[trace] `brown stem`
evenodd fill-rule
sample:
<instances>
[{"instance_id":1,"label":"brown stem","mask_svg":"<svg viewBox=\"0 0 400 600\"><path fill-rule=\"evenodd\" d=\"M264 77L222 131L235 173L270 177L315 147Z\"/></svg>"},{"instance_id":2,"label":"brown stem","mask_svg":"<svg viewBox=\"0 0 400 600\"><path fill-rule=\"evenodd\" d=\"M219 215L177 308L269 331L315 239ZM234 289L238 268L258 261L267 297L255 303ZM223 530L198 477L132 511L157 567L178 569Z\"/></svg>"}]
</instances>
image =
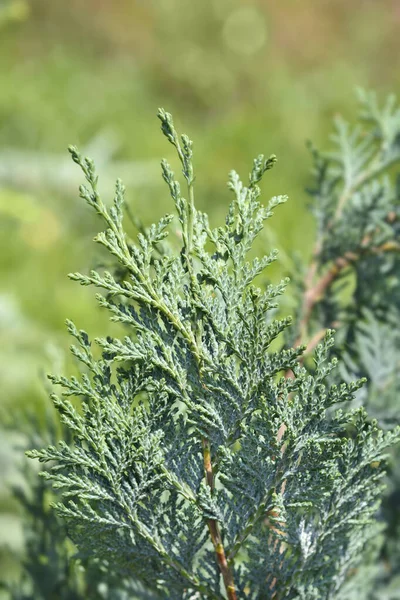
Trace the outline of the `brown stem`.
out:
<instances>
[{"instance_id":1,"label":"brown stem","mask_svg":"<svg viewBox=\"0 0 400 600\"><path fill-rule=\"evenodd\" d=\"M216 554L217 561L224 583L227 594L228 600L237 600L237 596L232 572L228 564L218 523L215 519L208 519L207 523ZM203 456L206 479L208 485L212 491L214 488L214 477L211 459L210 445L209 440L204 438L203 441Z\"/></svg>"},{"instance_id":2,"label":"brown stem","mask_svg":"<svg viewBox=\"0 0 400 600\"><path fill-rule=\"evenodd\" d=\"M316 271L316 260L311 264L306 278L306 289L304 294L303 307L303 314L300 323L300 331L297 339L295 345L299 345L305 341L308 323L315 305L320 300L327 289L345 268L358 260L367 253L377 254L394 251L400 251L400 245L394 241L389 241L379 246L370 248L365 247L371 239L368 235L362 242L358 253L348 252L336 259L326 272L316 283L312 283L314 275Z\"/></svg>"}]
</instances>

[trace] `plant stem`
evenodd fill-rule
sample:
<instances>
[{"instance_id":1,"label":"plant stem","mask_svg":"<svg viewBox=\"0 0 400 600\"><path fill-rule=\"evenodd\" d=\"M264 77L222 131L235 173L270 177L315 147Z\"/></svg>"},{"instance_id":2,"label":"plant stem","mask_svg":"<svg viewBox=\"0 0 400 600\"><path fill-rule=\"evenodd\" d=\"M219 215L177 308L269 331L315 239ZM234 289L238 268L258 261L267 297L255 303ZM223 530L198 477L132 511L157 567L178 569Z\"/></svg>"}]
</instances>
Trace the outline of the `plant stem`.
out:
<instances>
[{"instance_id":1,"label":"plant stem","mask_svg":"<svg viewBox=\"0 0 400 600\"><path fill-rule=\"evenodd\" d=\"M299 345L305 341L307 334L307 329L308 323L315 305L323 296L325 292L342 271L358 260L367 253L376 254L387 252L400 252L400 245L394 241L388 241L382 245L370 248L363 248L368 243L369 239L365 238L362 242L358 252L348 252L334 261L325 274L320 277L316 283L313 283L313 278L316 271L317 257L312 261L306 279L306 287L303 302L303 314L300 323L300 330L295 345ZM309 343L314 342L313 348L320 339L316 334Z\"/></svg>"},{"instance_id":2,"label":"plant stem","mask_svg":"<svg viewBox=\"0 0 400 600\"><path fill-rule=\"evenodd\" d=\"M207 523L216 554L218 564L224 583L227 594L228 600L237 600L237 596L232 572L227 560L217 520L208 518ZM214 488L214 476L211 459L210 443L208 439L204 438L203 441L203 456L206 481L212 492Z\"/></svg>"}]
</instances>

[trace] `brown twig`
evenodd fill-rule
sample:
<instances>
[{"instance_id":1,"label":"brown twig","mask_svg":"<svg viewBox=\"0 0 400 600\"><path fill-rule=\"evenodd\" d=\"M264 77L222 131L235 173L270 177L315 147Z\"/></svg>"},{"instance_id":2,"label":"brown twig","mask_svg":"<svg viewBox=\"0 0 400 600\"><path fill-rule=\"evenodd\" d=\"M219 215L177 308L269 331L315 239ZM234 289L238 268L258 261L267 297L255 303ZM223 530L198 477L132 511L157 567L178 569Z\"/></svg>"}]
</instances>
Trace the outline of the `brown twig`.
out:
<instances>
[{"instance_id":1,"label":"brown twig","mask_svg":"<svg viewBox=\"0 0 400 600\"><path fill-rule=\"evenodd\" d=\"M360 249L358 253L353 253L349 252L335 260L328 271L314 284L314 279L318 269L319 258L322 248L322 239L317 240L313 253L313 257L308 269L305 279L305 290L303 302L302 318L300 322L300 328L299 335L294 346L300 345L306 341L307 325L314 306L329 286L335 280L342 270L357 260L368 251L372 253L376 253L388 251L399 250L399 246L395 241L390 241L376 248L366 248L372 237L373 236L369 235L364 237L360 245ZM335 222L341 217L344 206L356 189L368 181L371 177L371 173L367 173L356 182L351 190L346 190L339 199L337 208L333 221L328 225L328 229L331 229ZM394 211L390 211L386 217L386 221L391 224L397 220L397 215Z\"/></svg>"},{"instance_id":2,"label":"brown twig","mask_svg":"<svg viewBox=\"0 0 400 600\"><path fill-rule=\"evenodd\" d=\"M304 295L302 317L300 322L299 335L296 341L295 346L300 345L306 338L308 323L315 305L322 297L331 284L335 281L341 272L355 262L368 253L375 254L380 254L386 252L396 252L400 251L400 245L394 240L389 241L379 246L373 247L366 247L371 238L368 235L362 242L358 252L347 252L342 256L337 258L329 268L324 275L322 275L316 283L312 283L316 269L317 260L314 260L309 269L306 279L306 286ZM320 338L316 341L312 338L307 348L308 353L310 350L309 345L313 343L312 349L316 346Z\"/></svg>"},{"instance_id":3,"label":"brown twig","mask_svg":"<svg viewBox=\"0 0 400 600\"><path fill-rule=\"evenodd\" d=\"M227 594L228 600L237 600L237 596L232 571L228 564L217 520L209 518L207 522L210 534L216 554L218 566L222 575ZM203 441L203 456L206 479L208 485L212 491L214 488L214 476L211 459L210 445L209 440L204 438Z\"/></svg>"}]
</instances>

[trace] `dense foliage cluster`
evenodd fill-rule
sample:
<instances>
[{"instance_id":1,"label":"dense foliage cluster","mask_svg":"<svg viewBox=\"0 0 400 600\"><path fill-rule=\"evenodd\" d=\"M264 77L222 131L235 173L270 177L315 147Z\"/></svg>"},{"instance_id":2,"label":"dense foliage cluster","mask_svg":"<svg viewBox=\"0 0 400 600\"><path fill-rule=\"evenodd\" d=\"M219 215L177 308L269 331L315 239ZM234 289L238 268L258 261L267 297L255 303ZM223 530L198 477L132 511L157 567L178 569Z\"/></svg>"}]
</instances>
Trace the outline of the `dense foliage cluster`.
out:
<instances>
[{"instance_id":1,"label":"dense foliage cluster","mask_svg":"<svg viewBox=\"0 0 400 600\"><path fill-rule=\"evenodd\" d=\"M43 475L57 491L56 510L64 521L86 570L80 574L71 569L59 597L171 598L326 599L370 597L376 571L370 568L366 579L364 565L377 560L382 519L381 502L388 451L399 439L399 429L392 429L399 381L396 362L400 339L393 325L399 315L398 190L389 177L391 166L400 159L400 113L390 100L382 111L372 96L363 98L365 128L353 130L339 120L335 137L337 151L323 155L314 150L313 208L317 221L317 241L310 266L295 265L296 322L280 314L278 301L288 282L266 283L265 272L277 253L254 257L254 243L275 208L287 198L275 197L264 207L260 201L260 180L275 163L275 156L256 158L246 185L231 171L228 184L233 196L224 225L213 229L194 203L193 143L186 135L178 136L170 114L160 109L161 130L177 151L186 187L184 196L169 164L162 160L162 174L174 202L180 230L169 242L173 215L166 215L149 228L140 227L135 241L128 236L123 222L125 188L118 180L113 205L107 206L100 197L94 163L71 148L72 159L81 167L87 182L79 194L100 216L106 229L95 238L113 257L113 270L70 275L82 285L97 287L100 306L109 311L122 335L91 340L70 321L67 326L76 343L71 349L80 364L78 377L51 376L63 393L51 396L63 424L64 438L29 454L50 465ZM61 542L58 565L70 564L69 554ZM55 520L54 538L64 533ZM22 598L24 592L15 590L13 598ZM331 327L339 330L335 343ZM37 589L35 597L49 597ZM45 503L43 492L36 504Z\"/></svg>"}]
</instances>

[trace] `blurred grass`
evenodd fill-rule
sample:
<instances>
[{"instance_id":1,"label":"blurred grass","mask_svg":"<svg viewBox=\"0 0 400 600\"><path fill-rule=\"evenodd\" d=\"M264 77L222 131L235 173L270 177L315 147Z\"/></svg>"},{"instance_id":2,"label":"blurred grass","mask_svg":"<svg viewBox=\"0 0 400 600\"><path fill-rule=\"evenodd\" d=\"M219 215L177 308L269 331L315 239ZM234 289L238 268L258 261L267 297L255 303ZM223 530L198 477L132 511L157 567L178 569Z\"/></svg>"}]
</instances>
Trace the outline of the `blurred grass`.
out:
<instances>
[{"instance_id":1,"label":"blurred grass","mask_svg":"<svg viewBox=\"0 0 400 600\"><path fill-rule=\"evenodd\" d=\"M38 373L55 365L54 356L68 346L63 326L66 315L93 334L104 333L106 318L97 308L92 293L68 281L67 272L87 269L97 261L97 250L91 242L99 223L74 192L80 177L68 171L66 147L72 142L98 156L100 177L107 197L114 179L126 173L128 188L127 199L133 211L147 224L172 207L154 162L165 156L178 165L160 133L155 111L161 105L174 114L179 129L188 133L195 142L197 205L209 212L213 224L222 221L229 195L224 182L233 167L246 177L254 155L276 153L280 161L263 186L266 197L281 193L288 193L291 201L277 212L262 243L279 246L285 259L294 249L308 254L312 243L312 220L306 211L307 199L305 192L309 162L304 142L309 137L318 145L326 145L332 117L340 111L350 120L355 111L354 87L361 85L386 93L400 89L400 7L397 0L282 1L205 0L199 4L177 0L87 0L84 4L78 0L0 0L0 367L1 387L0 408L7 419L27 406L41 406L44 390ZM15 476L11 466L3 472L0 503L3 513L0 542L16 540L15 507L5 491L9 477ZM0 458L6 466L10 461L10 440L0 446ZM273 273L279 278L285 268L285 261ZM0 575L8 562L0 559Z\"/></svg>"}]
</instances>

